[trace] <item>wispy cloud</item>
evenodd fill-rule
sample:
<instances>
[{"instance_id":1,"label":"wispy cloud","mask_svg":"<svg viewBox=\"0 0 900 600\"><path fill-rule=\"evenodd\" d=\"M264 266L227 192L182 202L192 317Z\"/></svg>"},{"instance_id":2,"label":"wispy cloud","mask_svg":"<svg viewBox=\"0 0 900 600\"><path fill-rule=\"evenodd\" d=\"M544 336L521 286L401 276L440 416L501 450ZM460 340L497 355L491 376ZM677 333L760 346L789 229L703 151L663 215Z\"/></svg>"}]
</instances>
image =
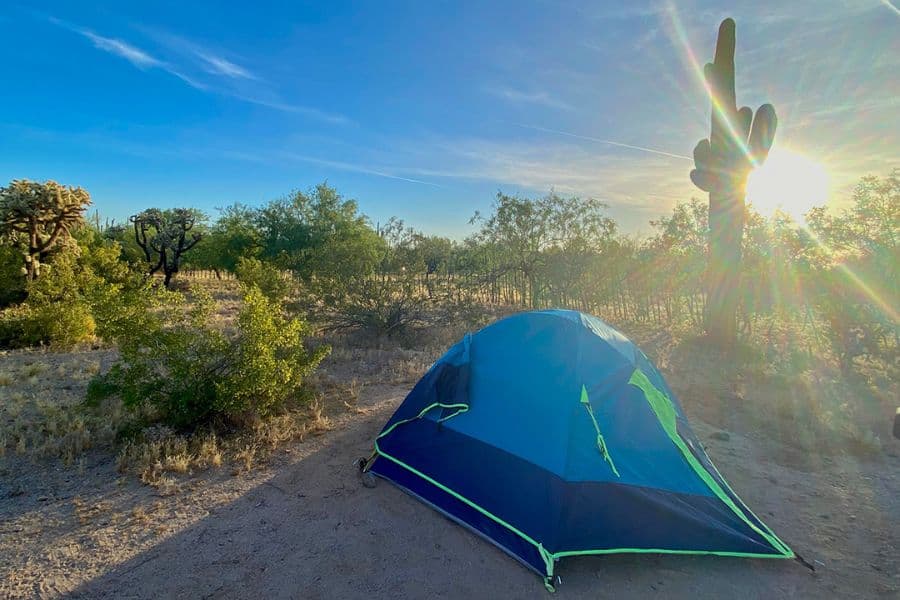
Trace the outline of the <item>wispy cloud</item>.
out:
<instances>
[{"instance_id":1,"label":"wispy cloud","mask_svg":"<svg viewBox=\"0 0 900 600\"><path fill-rule=\"evenodd\" d=\"M88 30L78 29L77 32L91 40L96 48L119 56L127 60L137 67L142 69L163 66L164 63L146 52L136 47L117 39L100 36Z\"/></svg>"},{"instance_id":2,"label":"wispy cloud","mask_svg":"<svg viewBox=\"0 0 900 600\"><path fill-rule=\"evenodd\" d=\"M285 101L268 86L263 83L262 79L248 69L193 42L179 36L146 28L141 29L172 53L188 57L194 61L194 72L201 70L206 73L230 80L243 80L257 84L253 89L224 85L224 81L216 85L201 82L194 74L188 75L185 71L191 71L189 61L179 61L179 65L156 56L147 51L121 39L101 35L89 29L75 25L48 15L47 20L53 24L73 32L91 41L97 49L125 59L140 70L161 69L193 88L279 111L300 115L333 124L342 125L351 123L350 119L343 115Z\"/></svg>"},{"instance_id":3,"label":"wispy cloud","mask_svg":"<svg viewBox=\"0 0 900 600\"><path fill-rule=\"evenodd\" d=\"M590 2L583 6L576 6L574 9L589 18L599 20L622 20L643 19L655 16L662 11L662 2L655 1L645 2L636 2L618 4L616 3L602 3Z\"/></svg>"},{"instance_id":4,"label":"wispy cloud","mask_svg":"<svg viewBox=\"0 0 900 600\"><path fill-rule=\"evenodd\" d=\"M173 65L132 44L119 39L100 35L89 29L72 24L54 17L47 17L48 22L73 32L91 41L96 48L104 52L123 58L141 70L154 69L160 69L169 73L195 89L206 90L206 85L187 75Z\"/></svg>"},{"instance_id":5,"label":"wispy cloud","mask_svg":"<svg viewBox=\"0 0 900 600\"><path fill-rule=\"evenodd\" d=\"M503 86L492 86L484 89L490 94L514 103L534 104L562 110L574 110L571 105L553 96L545 91L525 91Z\"/></svg>"},{"instance_id":6,"label":"wispy cloud","mask_svg":"<svg viewBox=\"0 0 900 600\"><path fill-rule=\"evenodd\" d=\"M622 210L666 212L677 199L687 199L695 192L688 176L688 167L680 161L664 160L648 155L610 154L584 144L559 143L548 139L536 144L533 140L505 141L478 138L412 140L392 145L391 154L394 160L417 166L391 167L390 173L412 177L454 179L495 183L541 194L553 189L561 193L600 198Z\"/></svg>"},{"instance_id":7,"label":"wispy cloud","mask_svg":"<svg viewBox=\"0 0 900 600\"><path fill-rule=\"evenodd\" d=\"M223 75L227 77L254 80L258 79L255 75L251 73L246 69L222 57L198 51L196 54L208 66L207 71L213 74Z\"/></svg>"},{"instance_id":8,"label":"wispy cloud","mask_svg":"<svg viewBox=\"0 0 900 600\"><path fill-rule=\"evenodd\" d=\"M201 69L208 74L234 79L241 79L259 81L263 79L243 65L237 63L237 59L231 56L227 57L222 52L213 50L187 38L156 28L144 26L138 26L138 30L172 52L181 56L189 61L196 62Z\"/></svg>"}]
</instances>

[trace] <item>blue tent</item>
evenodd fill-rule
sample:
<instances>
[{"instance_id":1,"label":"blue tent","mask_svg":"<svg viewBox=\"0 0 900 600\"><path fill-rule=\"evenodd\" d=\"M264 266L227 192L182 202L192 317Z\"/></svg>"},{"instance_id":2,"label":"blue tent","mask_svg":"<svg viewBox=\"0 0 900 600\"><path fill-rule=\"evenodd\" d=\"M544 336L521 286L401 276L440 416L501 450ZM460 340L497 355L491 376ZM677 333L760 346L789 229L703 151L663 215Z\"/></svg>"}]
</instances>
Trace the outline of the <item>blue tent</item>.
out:
<instances>
[{"instance_id":1,"label":"blue tent","mask_svg":"<svg viewBox=\"0 0 900 600\"><path fill-rule=\"evenodd\" d=\"M708 554L768 558L794 558L794 553L738 498L715 468L688 423L678 401L649 359L625 336L596 317L565 309L521 313L501 320L458 342L419 381L376 438L374 456L362 467L390 481L457 522L479 534L539 573L552 592L555 563L562 557L616 553Z\"/></svg>"}]
</instances>

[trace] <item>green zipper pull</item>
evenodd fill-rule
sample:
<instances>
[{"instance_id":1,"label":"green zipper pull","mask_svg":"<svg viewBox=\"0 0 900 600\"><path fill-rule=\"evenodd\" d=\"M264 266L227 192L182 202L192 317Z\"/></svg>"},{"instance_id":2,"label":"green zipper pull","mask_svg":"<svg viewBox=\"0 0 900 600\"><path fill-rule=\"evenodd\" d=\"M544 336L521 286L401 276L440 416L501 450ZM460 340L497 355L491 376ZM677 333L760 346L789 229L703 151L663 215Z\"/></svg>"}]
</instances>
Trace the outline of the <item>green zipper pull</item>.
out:
<instances>
[{"instance_id":1,"label":"green zipper pull","mask_svg":"<svg viewBox=\"0 0 900 600\"><path fill-rule=\"evenodd\" d=\"M618 477L620 476L608 451L603 435L601 434L599 425L594 415L589 399L586 388L583 384L582 389L580 402L584 405L590 417L595 429L597 435L596 439L596 443L601 454L609 465L614 474Z\"/></svg>"}]
</instances>

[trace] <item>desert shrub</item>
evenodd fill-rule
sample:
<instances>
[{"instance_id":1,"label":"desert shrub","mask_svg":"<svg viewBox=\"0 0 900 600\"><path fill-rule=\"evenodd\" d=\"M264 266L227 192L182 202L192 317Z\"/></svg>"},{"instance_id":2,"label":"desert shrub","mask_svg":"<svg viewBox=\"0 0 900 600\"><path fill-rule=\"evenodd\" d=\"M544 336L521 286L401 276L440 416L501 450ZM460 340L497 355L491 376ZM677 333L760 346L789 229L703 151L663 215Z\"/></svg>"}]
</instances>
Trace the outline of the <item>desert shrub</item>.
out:
<instances>
[{"instance_id":1,"label":"desert shrub","mask_svg":"<svg viewBox=\"0 0 900 600\"><path fill-rule=\"evenodd\" d=\"M379 335L392 335L400 333L412 326L425 324L427 320L429 300L427 296L417 292L414 285L408 280L389 278L372 278L357 282L344 296L333 305L335 309L328 319L329 323L327 328L332 330L353 329L360 329Z\"/></svg>"},{"instance_id":2,"label":"desert shrub","mask_svg":"<svg viewBox=\"0 0 900 600\"><path fill-rule=\"evenodd\" d=\"M115 340L119 345L120 359L107 374L95 378L89 386L87 400L93 402L112 394L118 394L126 407L137 410L152 409L157 419L178 427L191 427L220 419L235 422L245 420L248 415L267 416L291 401L302 402L306 397L304 382L330 350L326 346L309 352L303 343L308 328L303 320L283 317L280 308L252 285L246 290L235 333L231 337L210 325L213 302L207 293L193 289L193 303L190 307L182 294L148 286L143 290L109 297L103 308L105 317L100 328L101 335Z\"/></svg>"},{"instance_id":3,"label":"desert shrub","mask_svg":"<svg viewBox=\"0 0 900 600\"><path fill-rule=\"evenodd\" d=\"M0 310L0 347L5 348L13 348L24 347L33 344L27 339L26 332L32 317L32 311L28 306L19 305Z\"/></svg>"},{"instance_id":4,"label":"desert shrub","mask_svg":"<svg viewBox=\"0 0 900 600\"><path fill-rule=\"evenodd\" d=\"M79 267L77 252L59 253L43 265L42 276L26 284L27 299L23 304L0 311L0 346L13 348L46 345L66 347L91 339L95 329L90 304L82 291L86 288L97 289L103 282Z\"/></svg>"},{"instance_id":5,"label":"desert shrub","mask_svg":"<svg viewBox=\"0 0 900 600\"><path fill-rule=\"evenodd\" d=\"M286 277L285 273L270 263L255 258L239 257L236 263L235 273L239 281L246 286L255 286L266 298L275 303L279 303L289 296L292 290L292 281Z\"/></svg>"},{"instance_id":6,"label":"desert shrub","mask_svg":"<svg viewBox=\"0 0 900 600\"><path fill-rule=\"evenodd\" d=\"M25 286L25 277L22 271L22 258L21 253L8 246L0 246L0 308L21 302L26 297Z\"/></svg>"},{"instance_id":7,"label":"desert shrub","mask_svg":"<svg viewBox=\"0 0 900 600\"><path fill-rule=\"evenodd\" d=\"M95 326L89 307L80 302L68 302L57 306L44 305L37 307L26 305L11 307L0 312L0 347L11 348L20 348L44 345L51 345L55 347L68 347L92 338Z\"/></svg>"},{"instance_id":8,"label":"desert shrub","mask_svg":"<svg viewBox=\"0 0 900 600\"><path fill-rule=\"evenodd\" d=\"M45 304L36 306L24 305L13 307L0 312L0 347L17 348L45 345L57 347L67 347L92 339L95 329L95 324L89 306L76 300L57 303L53 305Z\"/></svg>"},{"instance_id":9,"label":"desert shrub","mask_svg":"<svg viewBox=\"0 0 900 600\"><path fill-rule=\"evenodd\" d=\"M117 243L106 240L92 227L83 226L73 229L65 243L57 245L52 255L43 259L40 276L28 282L20 269L11 284L21 284L20 304L0 312L0 347L25 347L39 345L49 345L62 348L91 339L95 332L94 305L99 297L121 292L125 288L140 285L140 277L119 259L120 251Z\"/></svg>"},{"instance_id":10,"label":"desert shrub","mask_svg":"<svg viewBox=\"0 0 900 600\"><path fill-rule=\"evenodd\" d=\"M136 271L144 270L145 260L143 252L136 242L132 226L125 224L115 224L105 228L101 234L104 241L118 248L119 254L117 258L119 262L124 264L130 269Z\"/></svg>"},{"instance_id":11,"label":"desert shrub","mask_svg":"<svg viewBox=\"0 0 900 600\"><path fill-rule=\"evenodd\" d=\"M134 279L134 275L140 271L122 258L122 250L121 243L107 238L96 228L89 226L83 226L71 232L78 245L78 267L83 271L88 272L90 277L95 277L107 283L122 285L130 285ZM95 285L96 281L87 280L79 286L85 291L87 287Z\"/></svg>"},{"instance_id":12,"label":"desert shrub","mask_svg":"<svg viewBox=\"0 0 900 600\"><path fill-rule=\"evenodd\" d=\"M229 354L231 362L225 376L216 385L221 408L227 415L249 410L260 415L270 413L299 392L304 392L303 383L330 351L329 347L321 347L312 352L306 350L303 340L309 329L305 321L295 318L287 319L280 315L278 306L265 297L257 288L250 287L244 297L244 304L238 316L239 335L230 343Z\"/></svg>"}]
</instances>

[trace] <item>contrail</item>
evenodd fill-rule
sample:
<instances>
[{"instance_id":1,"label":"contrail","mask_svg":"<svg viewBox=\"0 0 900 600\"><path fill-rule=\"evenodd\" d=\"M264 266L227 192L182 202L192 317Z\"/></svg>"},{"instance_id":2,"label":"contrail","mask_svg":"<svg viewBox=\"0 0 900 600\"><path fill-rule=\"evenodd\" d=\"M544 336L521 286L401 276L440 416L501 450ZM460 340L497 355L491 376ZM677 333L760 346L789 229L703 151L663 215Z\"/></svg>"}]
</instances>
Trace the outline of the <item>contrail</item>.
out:
<instances>
[{"instance_id":1,"label":"contrail","mask_svg":"<svg viewBox=\"0 0 900 600\"><path fill-rule=\"evenodd\" d=\"M519 123L514 124L520 127L543 132L556 134L584 140L620 147L641 151L658 155L685 160L692 161L691 157L686 156L649 148L627 144L610 140L591 137L572 133Z\"/></svg>"},{"instance_id":2,"label":"contrail","mask_svg":"<svg viewBox=\"0 0 900 600\"><path fill-rule=\"evenodd\" d=\"M444 186L431 182L405 177L347 162L330 160L292 153L281 153L282 156L290 159L319 165L347 171L360 173L398 180L427 186L443 188Z\"/></svg>"},{"instance_id":3,"label":"contrail","mask_svg":"<svg viewBox=\"0 0 900 600\"><path fill-rule=\"evenodd\" d=\"M880 0L882 4L891 10L900 17L900 9L892 4L889 0Z\"/></svg>"}]
</instances>

